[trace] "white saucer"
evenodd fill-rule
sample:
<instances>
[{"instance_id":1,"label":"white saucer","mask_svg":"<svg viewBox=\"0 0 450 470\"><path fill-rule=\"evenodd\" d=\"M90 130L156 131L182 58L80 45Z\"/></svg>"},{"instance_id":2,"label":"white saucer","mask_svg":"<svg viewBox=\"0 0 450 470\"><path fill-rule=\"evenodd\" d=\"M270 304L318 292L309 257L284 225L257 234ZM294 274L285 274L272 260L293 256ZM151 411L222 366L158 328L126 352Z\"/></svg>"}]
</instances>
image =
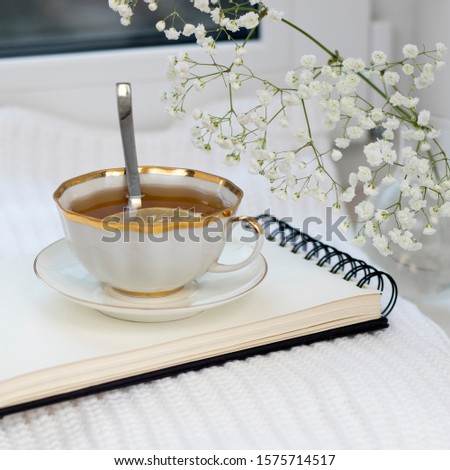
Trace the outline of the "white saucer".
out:
<instances>
[{"instance_id":1,"label":"white saucer","mask_svg":"<svg viewBox=\"0 0 450 470\"><path fill-rule=\"evenodd\" d=\"M202 311L227 303L248 293L262 281L267 272L267 262L261 254L249 265L237 271L229 273L207 273L178 292L169 296L149 299L124 296L116 293L88 273L72 253L65 239L62 239L42 250L35 259L34 268L36 275L42 282L74 302L93 308L109 316L124 320L144 322L155 322L176 320L192 316ZM243 243L228 243L221 257L222 263L233 263L248 256L249 247Z\"/></svg>"}]
</instances>

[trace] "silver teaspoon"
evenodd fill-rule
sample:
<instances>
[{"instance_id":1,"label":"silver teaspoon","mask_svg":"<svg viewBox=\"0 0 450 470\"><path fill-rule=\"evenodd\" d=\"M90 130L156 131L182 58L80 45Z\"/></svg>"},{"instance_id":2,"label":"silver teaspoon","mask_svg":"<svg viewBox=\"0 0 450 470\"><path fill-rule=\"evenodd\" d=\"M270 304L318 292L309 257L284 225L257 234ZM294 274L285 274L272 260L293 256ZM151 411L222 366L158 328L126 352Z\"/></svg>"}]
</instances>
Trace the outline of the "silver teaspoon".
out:
<instances>
[{"instance_id":1,"label":"silver teaspoon","mask_svg":"<svg viewBox=\"0 0 450 470\"><path fill-rule=\"evenodd\" d=\"M132 108L131 85L128 83L117 83L116 88L117 102L121 135L125 162L128 191L128 210L133 213L142 206L142 197L139 172L138 171L138 166L133 121Z\"/></svg>"}]
</instances>

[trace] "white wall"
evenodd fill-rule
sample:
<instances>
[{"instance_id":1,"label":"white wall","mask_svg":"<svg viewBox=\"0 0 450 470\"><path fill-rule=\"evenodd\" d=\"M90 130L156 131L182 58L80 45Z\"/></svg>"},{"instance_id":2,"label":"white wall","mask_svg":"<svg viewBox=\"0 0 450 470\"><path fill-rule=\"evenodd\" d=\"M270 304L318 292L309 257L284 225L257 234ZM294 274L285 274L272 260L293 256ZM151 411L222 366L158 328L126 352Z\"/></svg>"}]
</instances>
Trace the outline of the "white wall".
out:
<instances>
[{"instance_id":1,"label":"white wall","mask_svg":"<svg viewBox=\"0 0 450 470\"><path fill-rule=\"evenodd\" d=\"M450 0L429 0L425 2L419 2L417 13L417 20L416 41L418 45L423 45L432 46L437 42L444 42L450 48ZM431 87L423 93L423 106L426 107L435 114L450 119L450 55L448 55L446 60L447 64L445 68L436 74L436 81Z\"/></svg>"},{"instance_id":2,"label":"white wall","mask_svg":"<svg viewBox=\"0 0 450 470\"><path fill-rule=\"evenodd\" d=\"M372 19L375 21L385 22L389 23L391 30L391 45L393 57L401 57L401 47L405 44L414 42L416 35L416 28L417 6L420 0L372 0ZM377 44L373 44L373 49L377 48ZM432 2L434 0L429 0L425 3Z\"/></svg>"}]
</instances>

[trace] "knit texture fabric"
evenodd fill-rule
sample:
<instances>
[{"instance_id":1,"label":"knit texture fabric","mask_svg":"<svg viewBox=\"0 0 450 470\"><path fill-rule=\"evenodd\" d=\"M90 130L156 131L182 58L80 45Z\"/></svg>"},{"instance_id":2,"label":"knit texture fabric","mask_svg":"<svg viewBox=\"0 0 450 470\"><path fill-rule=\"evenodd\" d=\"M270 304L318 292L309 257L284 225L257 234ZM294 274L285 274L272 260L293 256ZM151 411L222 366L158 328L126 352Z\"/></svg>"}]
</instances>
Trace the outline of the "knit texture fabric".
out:
<instances>
[{"instance_id":1,"label":"knit texture fabric","mask_svg":"<svg viewBox=\"0 0 450 470\"><path fill-rule=\"evenodd\" d=\"M251 358L109 392L7 416L0 421L0 449L297 449L301 448L376 449L450 448L450 342L444 333L412 304L400 299L390 318L391 327L387 330L300 347ZM120 139L117 131L88 128L21 109L2 109L0 113L0 153L4 167L0 179L0 224L2 228L1 258L34 253L63 235L51 195L60 182L75 175L100 168L123 166ZM256 214L270 207L276 216L293 215L293 224L298 226L306 215L323 215L321 207L312 203L283 203L272 199L264 180L248 175L246 167L229 169L219 163L221 158L199 155L189 144L189 135L179 127L156 133L138 134L137 139L140 164L160 164L204 169L229 177L244 189L246 198L239 213Z\"/></svg>"}]
</instances>

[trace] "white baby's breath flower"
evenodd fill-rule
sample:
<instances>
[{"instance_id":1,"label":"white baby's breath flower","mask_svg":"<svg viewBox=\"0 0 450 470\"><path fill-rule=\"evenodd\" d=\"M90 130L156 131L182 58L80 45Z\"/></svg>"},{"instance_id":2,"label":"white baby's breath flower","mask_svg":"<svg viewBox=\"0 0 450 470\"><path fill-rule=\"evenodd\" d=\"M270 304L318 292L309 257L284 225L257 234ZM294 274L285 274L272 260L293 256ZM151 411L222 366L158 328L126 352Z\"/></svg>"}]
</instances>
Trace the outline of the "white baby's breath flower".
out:
<instances>
[{"instance_id":1,"label":"white baby's breath flower","mask_svg":"<svg viewBox=\"0 0 450 470\"><path fill-rule=\"evenodd\" d=\"M117 10L116 10L122 17L126 17L128 18L133 14L132 11L132 10L128 4L124 3L121 3L117 5Z\"/></svg>"},{"instance_id":2,"label":"white baby's breath flower","mask_svg":"<svg viewBox=\"0 0 450 470\"><path fill-rule=\"evenodd\" d=\"M392 95L389 101L394 106L402 106L404 103L406 99L400 92L397 92Z\"/></svg>"},{"instance_id":3,"label":"white baby's breath flower","mask_svg":"<svg viewBox=\"0 0 450 470\"><path fill-rule=\"evenodd\" d=\"M167 112L172 118L183 119L185 115L185 111L182 109L177 109L173 107L167 107L166 110Z\"/></svg>"},{"instance_id":4,"label":"white baby's breath flower","mask_svg":"<svg viewBox=\"0 0 450 470\"><path fill-rule=\"evenodd\" d=\"M267 12L267 17L273 21L277 21L275 22L281 21L284 15L284 12L276 10L273 8L269 8Z\"/></svg>"},{"instance_id":5,"label":"white baby's breath flower","mask_svg":"<svg viewBox=\"0 0 450 470\"><path fill-rule=\"evenodd\" d=\"M414 84L417 89L424 89L431 85L434 81L435 78L433 73L422 73L419 77L414 78Z\"/></svg>"},{"instance_id":6,"label":"white baby's breath flower","mask_svg":"<svg viewBox=\"0 0 450 470\"><path fill-rule=\"evenodd\" d=\"M373 64L376 66L385 64L387 60L387 54L382 51L381 51L378 50L373 52L371 57L372 59Z\"/></svg>"},{"instance_id":7,"label":"white baby's breath flower","mask_svg":"<svg viewBox=\"0 0 450 470\"><path fill-rule=\"evenodd\" d=\"M440 42L436 43L436 51L439 57L440 57L444 56L447 52L448 49L444 43Z\"/></svg>"},{"instance_id":8,"label":"white baby's breath flower","mask_svg":"<svg viewBox=\"0 0 450 470\"><path fill-rule=\"evenodd\" d=\"M379 142L373 142L363 147L363 151L370 166L374 166L375 167L380 165L383 161L383 149L380 147ZM365 168L367 167L362 167Z\"/></svg>"},{"instance_id":9,"label":"white baby's breath flower","mask_svg":"<svg viewBox=\"0 0 450 470\"><path fill-rule=\"evenodd\" d=\"M359 181L364 182L369 182L372 178L372 174L371 169L365 166L359 166L358 169L357 176Z\"/></svg>"},{"instance_id":10,"label":"white baby's breath flower","mask_svg":"<svg viewBox=\"0 0 450 470\"><path fill-rule=\"evenodd\" d=\"M115 0L108 0L108 4L111 9L116 12L118 11L118 2Z\"/></svg>"},{"instance_id":11,"label":"white baby's breath flower","mask_svg":"<svg viewBox=\"0 0 450 470\"><path fill-rule=\"evenodd\" d=\"M385 150L383 154L383 160L387 163L391 165L395 163L397 160L397 153L394 149L390 148L389 148Z\"/></svg>"},{"instance_id":12,"label":"white baby's breath flower","mask_svg":"<svg viewBox=\"0 0 450 470\"><path fill-rule=\"evenodd\" d=\"M368 116L366 116L361 119L359 124L363 130L370 130L375 128L376 126L375 122Z\"/></svg>"},{"instance_id":13,"label":"white baby's breath flower","mask_svg":"<svg viewBox=\"0 0 450 470\"><path fill-rule=\"evenodd\" d=\"M220 8L215 8L210 12L210 16L212 20L215 24L220 24L221 26L225 26L224 21L226 19L222 12Z\"/></svg>"},{"instance_id":14,"label":"white baby's breath flower","mask_svg":"<svg viewBox=\"0 0 450 470\"><path fill-rule=\"evenodd\" d=\"M380 70L372 69L366 69L361 72L366 78L373 80L374 79L376 79L381 78L381 74Z\"/></svg>"},{"instance_id":15,"label":"white baby's breath flower","mask_svg":"<svg viewBox=\"0 0 450 470\"><path fill-rule=\"evenodd\" d=\"M190 67L188 62L181 60L183 61L178 61L174 67L174 71L175 71L177 77L183 79L187 77L189 73Z\"/></svg>"},{"instance_id":16,"label":"white baby's breath flower","mask_svg":"<svg viewBox=\"0 0 450 470\"><path fill-rule=\"evenodd\" d=\"M358 58L348 58L343 61L342 65L343 65L344 69L355 72L356 73L360 72L365 69L365 63L362 59Z\"/></svg>"},{"instance_id":17,"label":"white baby's breath flower","mask_svg":"<svg viewBox=\"0 0 450 470\"><path fill-rule=\"evenodd\" d=\"M161 34L166 28L166 22L162 20L156 23L156 28Z\"/></svg>"},{"instance_id":18,"label":"white baby's breath flower","mask_svg":"<svg viewBox=\"0 0 450 470\"><path fill-rule=\"evenodd\" d=\"M411 109L416 107L419 101L419 98L415 97L408 97L404 105L406 108Z\"/></svg>"},{"instance_id":19,"label":"white baby's breath flower","mask_svg":"<svg viewBox=\"0 0 450 470\"><path fill-rule=\"evenodd\" d=\"M300 103L297 97L294 93L284 92L282 96L282 101L283 105L288 106L294 106Z\"/></svg>"},{"instance_id":20,"label":"white baby's breath flower","mask_svg":"<svg viewBox=\"0 0 450 470\"><path fill-rule=\"evenodd\" d=\"M331 153L331 157L334 162L341 160L343 155L342 152L336 149L333 149Z\"/></svg>"},{"instance_id":21,"label":"white baby's breath flower","mask_svg":"<svg viewBox=\"0 0 450 470\"><path fill-rule=\"evenodd\" d=\"M402 52L405 58L412 59L416 58L418 56L419 52L419 50L417 46L412 44L408 44L403 47Z\"/></svg>"},{"instance_id":22,"label":"white baby's breath flower","mask_svg":"<svg viewBox=\"0 0 450 470\"><path fill-rule=\"evenodd\" d=\"M164 31L165 35L168 40L178 40L178 39L180 35L180 31L178 31L174 28L172 27Z\"/></svg>"},{"instance_id":23,"label":"white baby's breath flower","mask_svg":"<svg viewBox=\"0 0 450 470\"><path fill-rule=\"evenodd\" d=\"M413 211L412 211L407 207L397 211L396 216L396 218L398 222L403 229L411 229L415 222L414 213Z\"/></svg>"},{"instance_id":24,"label":"white baby's breath flower","mask_svg":"<svg viewBox=\"0 0 450 470\"><path fill-rule=\"evenodd\" d=\"M355 92L356 89L360 82L360 78L358 76L354 75L346 75L343 79L339 80L336 85L337 90L343 95L349 95Z\"/></svg>"},{"instance_id":25,"label":"white baby's breath flower","mask_svg":"<svg viewBox=\"0 0 450 470\"><path fill-rule=\"evenodd\" d=\"M322 95L324 90L323 86L323 82L318 81L314 81L309 84L309 92L311 96L317 96Z\"/></svg>"},{"instance_id":26,"label":"white baby's breath flower","mask_svg":"<svg viewBox=\"0 0 450 470\"><path fill-rule=\"evenodd\" d=\"M441 60L436 60L435 65L437 71L439 71L443 69L445 67L446 63L445 61Z\"/></svg>"},{"instance_id":27,"label":"white baby's breath flower","mask_svg":"<svg viewBox=\"0 0 450 470\"><path fill-rule=\"evenodd\" d=\"M367 221L364 225L364 234L366 237L371 238L375 235L375 229L374 225L372 221Z\"/></svg>"},{"instance_id":28,"label":"white baby's breath flower","mask_svg":"<svg viewBox=\"0 0 450 470\"><path fill-rule=\"evenodd\" d=\"M311 69L315 67L317 59L315 55L303 55L300 60L300 64L304 67Z\"/></svg>"},{"instance_id":29,"label":"white baby's breath flower","mask_svg":"<svg viewBox=\"0 0 450 470\"><path fill-rule=\"evenodd\" d=\"M234 146L231 139L227 136L225 136L221 134L220 134L216 136L215 143L221 147L221 148L229 150L233 148Z\"/></svg>"},{"instance_id":30,"label":"white baby's breath flower","mask_svg":"<svg viewBox=\"0 0 450 470\"><path fill-rule=\"evenodd\" d=\"M360 221L366 221L372 218L374 214L375 208L373 203L369 201L361 201L355 208L355 212L358 217Z\"/></svg>"},{"instance_id":31,"label":"white baby's breath flower","mask_svg":"<svg viewBox=\"0 0 450 470\"><path fill-rule=\"evenodd\" d=\"M374 217L376 221L381 223L385 221L389 216L389 215L388 211L379 209L377 210L376 211Z\"/></svg>"},{"instance_id":32,"label":"white baby's breath flower","mask_svg":"<svg viewBox=\"0 0 450 470\"><path fill-rule=\"evenodd\" d=\"M341 223L338 228L339 228L341 232L346 233L347 233L350 227L350 222L346 221L345 221Z\"/></svg>"},{"instance_id":33,"label":"white baby's breath flower","mask_svg":"<svg viewBox=\"0 0 450 470\"><path fill-rule=\"evenodd\" d=\"M336 147L343 149L344 149L348 148L351 142L350 139L344 138L337 138L336 137L335 142Z\"/></svg>"},{"instance_id":34,"label":"white baby's breath flower","mask_svg":"<svg viewBox=\"0 0 450 470\"><path fill-rule=\"evenodd\" d=\"M385 115L382 109L380 108L373 108L370 112L370 116L373 121L377 123L385 118Z\"/></svg>"},{"instance_id":35,"label":"white baby's breath flower","mask_svg":"<svg viewBox=\"0 0 450 470\"><path fill-rule=\"evenodd\" d=\"M346 133L349 138L353 140L353 139L357 139L361 138L364 134L364 130L361 127L357 126L351 126L347 128Z\"/></svg>"},{"instance_id":36,"label":"white baby's breath flower","mask_svg":"<svg viewBox=\"0 0 450 470\"><path fill-rule=\"evenodd\" d=\"M418 116L417 123L422 126L427 126L430 120L431 115L429 110L422 110L419 114Z\"/></svg>"},{"instance_id":37,"label":"white baby's breath flower","mask_svg":"<svg viewBox=\"0 0 450 470\"><path fill-rule=\"evenodd\" d=\"M290 152L286 152L284 156L284 163L285 161L288 165L292 165L294 163L295 159L295 153L291 151Z\"/></svg>"},{"instance_id":38,"label":"white baby's breath flower","mask_svg":"<svg viewBox=\"0 0 450 470\"><path fill-rule=\"evenodd\" d=\"M228 31L232 32L236 32L238 31L240 26L236 20L229 20L229 22L227 17L227 21L225 27Z\"/></svg>"},{"instance_id":39,"label":"white baby's breath flower","mask_svg":"<svg viewBox=\"0 0 450 470\"><path fill-rule=\"evenodd\" d=\"M400 78L399 74L396 72L391 71L387 71L382 75L383 79L384 82L389 85L394 86L399 82Z\"/></svg>"},{"instance_id":40,"label":"white baby's breath flower","mask_svg":"<svg viewBox=\"0 0 450 470\"><path fill-rule=\"evenodd\" d=\"M439 206L438 215L440 217L450 217L450 202L448 201Z\"/></svg>"},{"instance_id":41,"label":"white baby's breath flower","mask_svg":"<svg viewBox=\"0 0 450 470\"><path fill-rule=\"evenodd\" d=\"M427 138L432 139L436 139L440 137L440 133L441 133L439 129L432 128L428 133L427 136Z\"/></svg>"},{"instance_id":42,"label":"white baby's breath flower","mask_svg":"<svg viewBox=\"0 0 450 470\"><path fill-rule=\"evenodd\" d=\"M234 73L230 73L228 76L230 86L235 90L239 90L241 86L241 82L238 74Z\"/></svg>"},{"instance_id":43,"label":"white baby's breath flower","mask_svg":"<svg viewBox=\"0 0 450 470\"><path fill-rule=\"evenodd\" d=\"M434 235L436 233L436 229L430 224L428 224L424 227L423 232L423 234L426 235Z\"/></svg>"},{"instance_id":44,"label":"white baby's breath flower","mask_svg":"<svg viewBox=\"0 0 450 470\"><path fill-rule=\"evenodd\" d=\"M287 198L287 192L285 188L281 188L276 190L272 193L279 199L282 200L286 200Z\"/></svg>"},{"instance_id":45,"label":"white baby's breath flower","mask_svg":"<svg viewBox=\"0 0 450 470\"><path fill-rule=\"evenodd\" d=\"M197 43L201 45L206 36L206 30L203 24L200 24L196 26L194 33L195 37L196 37Z\"/></svg>"},{"instance_id":46,"label":"white baby's breath flower","mask_svg":"<svg viewBox=\"0 0 450 470\"><path fill-rule=\"evenodd\" d=\"M150 2L148 5L148 9L151 11L156 11L158 8L158 4L155 2Z\"/></svg>"},{"instance_id":47,"label":"white baby's breath flower","mask_svg":"<svg viewBox=\"0 0 450 470\"><path fill-rule=\"evenodd\" d=\"M395 136L393 131L390 129L386 129L382 134L382 138L387 141L392 140L394 140Z\"/></svg>"},{"instance_id":48,"label":"white baby's breath flower","mask_svg":"<svg viewBox=\"0 0 450 470\"><path fill-rule=\"evenodd\" d=\"M340 199L341 201L346 202L351 202L354 198L356 194L355 189L354 187L349 187L341 194Z\"/></svg>"},{"instance_id":49,"label":"white baby's breath flower","mask_svg":"<svg viewBox=\"0 0 450 470\"><path fill-rule=\"evenodd\" d=\"M194 6L196 8L201 11L205 13L210 13L209 0L193 0Z\"/></svg>"},{"instance_id":50,"label":"white baby's breath flower","mask_svg":"<svg viewBox=\"0 0 450 470\"><path fill-rule=\"evenodd\" d=\"M402 66L402 70L405 75L412 75L414 72L414 66L410 64L405 64Z\"/></svg>"},{"instance_id":51,"label":"white baby's breath flower","mask_svg":"<svg viewBox=\"0 0 450 470\"><path fill-rule=\"evenodd\" d=\"M197 79L194 82L194 88L198 91L202 91L205 87L205 82L201 80Z\"/></svg>"},{"instance_id":52,"label":"white baby's breath flower","mask_svg":"<svg viewBox=\"0 0 450 470\"><path fill-rule=\"evenodd\" d=\"M257 94L259 101L262 105L266 106L270 104L272 100L272 94L267 90L257 90L256 94Z\"/></svg>"},{"instance_id":53,"label":"white baby's breath flower","mask_svg":"<svg viewBox=\"0 0 450 470\"><path fill-rule=\"evenodd\" d=\"M314 176L316 180L320 182L324 181L326 176L324 171L323 168L317 168L314 173Z\"/></svg>"},{"instance_id":54,"label":"white baby's breath flower","mask_svg":"<svg viewBox=\"0 0 450 470\"><path fill-rule=\"evenodd\" d=\"M295 137L299 144L303 146L304 145L310 141L310 138L306 131L303 129L297 129L295 132Z\"/></svg>"},{"instance_id":55,"label":"white baby's breath flower","mask_svg":"<svg viewBox=\"0 0 450 470\"><path fill-rule=\"evenodd\" d=\"M301 100L306 100L310 99L311 95L310 94L310 90L309 86L302 84L301 84L298 86L297 95Z\"/></svg>"},{"instance_id":56,"label":"white baby's breath flower","mask_svg":"<svg viewBox=\"0 0 450 470\"><path fill-rule=\"evenodd\" d=\"M324 65L321 70L321 74L332 79L334 79L338 78L338 74L337 73L331 66L327 65Z\"/></svg>"},{"instance_id":57,"label":"white baby's breath flower","mask_svg":"<svg viewBox=\"0 0 450 470\"><path fill-rule=\"evenodd\" d=\"M348 179L349 183L351 187L355 187L358 185L359 181L357 173L353 172L350 172Z\"/></svg>"},{"instance_id":58,"label":"white baby's breath flower","mask_svg":"<svg viewBox=\"0 0 450 470\"><path fill-rule=\"evenodd\" d=\"M188 37L194 34L196 27L192 24L186 23L184 26L182 34Z\"/></svg>"},{"instance_id":59,"label":"white baby's breath flower","mask_svg":"<svg viewBox=\"0 0 450 470\"><path fill-rule=\"evenodd\" d=\"M394 117L390 117L392 118L387 119L382 125L385 129L394 130L398 129L400 125L400 121L396 118Z\"/></svg>"},{"instance_id":60,"label":"white baby's breath flower","mask_svg":"<svg viewBox=\"0 0 450 470\"><path fill-rule=\"evenodd\" d=\"M361 235L357 235L352 241L355 246L362 247L366 244L366 238L364 235L360 234Z\"/></svg>"},{"instance_id":61,"label":"white baby's breath flower","mask_svg":"<svg viewBox=\"0 0 450 470\"><path fill-rule=\"evenodd\" d=\"M194 137L199 138L202 132L200 126L193 126L195 127L191 128L191 136Z\"/></svg>"},{"instance_id":62,"label":"white baby's breath flower","mask_svg":"<svg viewBox=\"0 0 450 470\"><path fill-rule=\"evenodd\" d=\"M202 43L201 46L204 51L208 54L213 55L217 52L215 40L211 37L207 37Z\"/></svg>"},{"instance_id":63,"label":"white baby's breath flower","mask_svg":"<svg viewBox=\"0 0 450 470\"><path fill-rule=\"evenodd\" d=\"M424 152L428 152L431 148L431 146L428 142L424 141L420 143L420 151Z\"/></svg>"},{"instance_id":64,"label":"white baby's breath flower","mask_svg":"<svg viewBox=\"0 0 450 470\"><path fill-rule=\"evenodd\" d=\"M241 27L243 27L247 29L252 29L258 26L259 22L259 15L254 12L248 12L240 17L237 21L237 24Z\"/></svg>"},{"instance_id":65,"label":"white baby's breath flower","mask_svg":"<svg viewBox=\"0 0 450 470\"><path fill-rule=\"evenodd\" d=\"M379 194L379 188L377 187L372 183L365 183L363 187L363 191L365 195L370 196L375 196Z\"/></svg>"},{"instance_id":66,"label":"white baby's breath flower","mask_svg":"<svg viewBox=\"0 0 450 470\"><path fill-rule=\"evenodd\" d=\"M298 78L295 73L295 72L291 70L292 71L288 71L285 76L285 82L289 85L293 85L297 83L298 82Z\"/></svg>"},{"instance_id":67,"label":"white baby's breath flower","mask_svg":"<svg viewBox=\"0 0 450 470\"><path fill-rule=\"evenodd\" d=\"M392 254L392 250L389 247L389 239L384 235L375 234L373 238L373 244L380 254L384 256L388 256Z\"/></svg>"},{"instance_id":68,"label":"white baby's breath flower","mask_svg":"<svg viewBox=\"0 0 450 470\"><path fill-rule=\"evenodd\" d=\"M425 136L425 132L423 130L419 129L412 131L411 137L413 140L420 141L424 140Z\"/></svg>"},{"instance_id":69,"label":"white baby's breath flower","mask_svg":"<svg viewBox=\"0 0 450 470\"><path fill-rule=\"evenodd\" d=\"M389 186L393 184L396 180L392 174L389 173L385 175L381 181L381 184L385 186Z\"/></svg>"},{"instance_id":70,"label":"white baby's breath flower","mask_svg":"<svg viewBox=\"0 0 450 470\"><path fill-rule=\"evenodd\" d=\"M200 109L196 108L192 112L192 117L197 121L203 117L203 113Z\"/></svg>"},{"instance_id":71,"label":"white baby's breath flower","mask_svg":"<svg viewBox=\"0 0 450 470\"><path fill-rule=\"evenodd\" d=\"M235 53L237 57L241 57L245 55L247 53L247 49L243 46L238 45L237 47L236 45Z\"/></svg>"},{"instance_id":72,"label":"white baby's breath flower","mask_svg":"<svg viewBox=\"0 0 450 470\"><path fill-rule=\"evenodd\" d=\"M303 84L308 85L313 81L314 77L314 76L311 70L307 69L303 69L305 70L302 70L298 77L299 81Z\"/></svg>"}]
</instances>

